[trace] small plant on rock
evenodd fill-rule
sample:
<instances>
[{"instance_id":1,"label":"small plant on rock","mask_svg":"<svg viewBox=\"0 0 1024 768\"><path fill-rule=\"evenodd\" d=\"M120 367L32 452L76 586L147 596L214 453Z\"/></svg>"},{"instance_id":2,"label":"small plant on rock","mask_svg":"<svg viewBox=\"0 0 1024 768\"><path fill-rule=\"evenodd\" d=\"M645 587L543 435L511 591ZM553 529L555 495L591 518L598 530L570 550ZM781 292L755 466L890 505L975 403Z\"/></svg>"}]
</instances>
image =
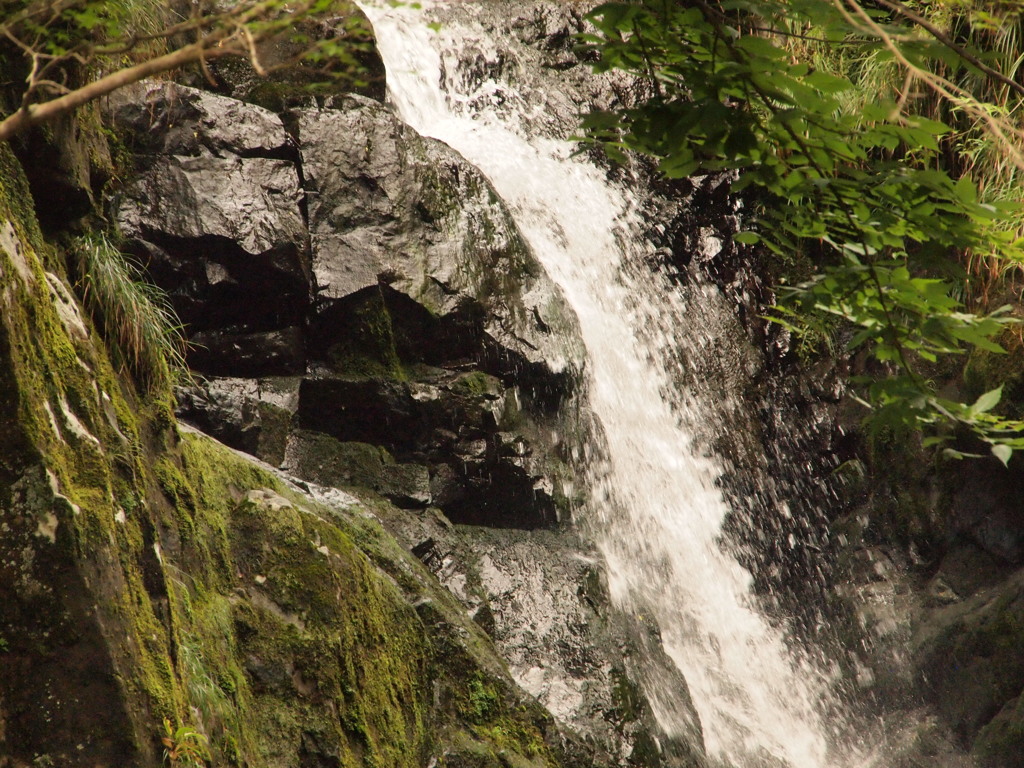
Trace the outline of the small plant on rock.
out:
<instances>
[{"instance_id":1,"label":"small plant on rock","mask_svg":"<svg viewBox=\"0 0 1024 768\"><path fill-rule=\"evenodd\" d=\"M194 728L188 725L173 726L167 717L163 722L163 734L161 741L164 746L164 762L176 768L205 768L209 756L206 737Z\"/></svg>"},{"instance_id":2,"label":"small plant on rock","mask_svg":"<svg viewBox=\"0 0 1024 768\"><path fill-rule=\"evenodd\" d=\"M184 355L187 347L180 323L162 291L144 279L139 270L132 265L103 234L94 234L80 238L74 247L78 285L83 300L94 320L101 329L113 354L120 364L130 371L140 385L152 390L166 389L187 371Z\"/></svg>"}]
</instances>

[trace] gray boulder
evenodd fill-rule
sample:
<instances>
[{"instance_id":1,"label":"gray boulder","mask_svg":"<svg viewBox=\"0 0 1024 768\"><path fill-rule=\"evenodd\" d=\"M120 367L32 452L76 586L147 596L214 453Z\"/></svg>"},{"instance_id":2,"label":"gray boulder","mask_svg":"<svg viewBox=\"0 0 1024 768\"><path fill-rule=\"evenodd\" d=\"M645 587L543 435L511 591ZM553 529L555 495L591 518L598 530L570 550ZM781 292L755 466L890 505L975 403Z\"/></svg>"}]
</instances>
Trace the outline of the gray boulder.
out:
<instances>
[{"instance_id":1,"label":"gray boulder","mask_svg":"<svg viewBox=\"0 0 1024 768\"><path fill-rule=\"evenodd\" d=\"M164 81L145 81L114 92L105 101L105 109L119 129L128 132L133 150L141 156L167 154L193 156L206 153L217 155L232 154L242 156L280 156L292 150L290 140L279 117L268 110L209 92Z\"/></svg>"},{"instance_id":2,"label":"gray boulder","mask_svg":"<svg viewBox=\"0 0 1024 768\"><path fill-rule=\"evenodd\" d=\"M513 221L484 176L447 145L418 135L382 104L362 97L350 96L333 102L337 109L299 111L297 132L307 188L313 275L325 310L338 300L382 283L416 301L439 318L478 318L481 332L504 350L527 363L544 365L552 374L581 361L573 315L528 250Z\"/></svg>"},{"instance_id":3,"label":"gray boulder","mask_svg":"<svg viewBox=\"0 0 1024 768\"><path fill-rule=\"evenodd\" d=\"M204 372L261 375L301 372L304 366L303 342L294 330L302 326L310 298L306 225L300 207L299 173L295 163L288 159L290 143L279 118L264 109L180 86L146 84L118 97L109 108L114 121L140 149L137 175L127 187L117 207L117 219L130 251L145 265L152 279L170 295L173 305L190 334L205 333L197 342L198 349L209 348L212 354L195 354L193 365ZM244 339L246 334L278 332L277 337ZM238 367L231 369L229 351L237 347ZM273 348L264 354L256 347L269 340Z\"/></svg>"}]
</instances>

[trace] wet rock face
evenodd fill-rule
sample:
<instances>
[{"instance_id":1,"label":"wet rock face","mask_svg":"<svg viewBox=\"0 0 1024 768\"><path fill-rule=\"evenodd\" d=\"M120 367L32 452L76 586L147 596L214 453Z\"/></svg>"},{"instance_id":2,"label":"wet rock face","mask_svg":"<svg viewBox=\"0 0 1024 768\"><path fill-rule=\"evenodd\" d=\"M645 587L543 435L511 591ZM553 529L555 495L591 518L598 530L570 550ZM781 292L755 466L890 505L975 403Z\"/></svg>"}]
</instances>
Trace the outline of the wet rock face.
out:
<instances>
[{"instance_id":1,"label":"wet rock face","mask_svg":"<svg viewBox=\"0 0 1024 768\"><path fill-rule=\"evenodd\" d=\"M313 270L316 282L320 328L330 328L330 318L362 290L387 285L382 297L392 315L415 340L414 358L438 365L467 360L495 369L502 355L525 365L541 364L552 379L578 356L561 331L573 325L569 311L529 252L512 220L484 177L445 144L418 136L381 103L353 95L336 101L337 110L301 110L296 123L307 193Z\"/></svg>"},{"instance_id":2,"label":"wet rock face","mask_svg":"<svg viewBox=\"0 0 1024 768\"><path fill-rule=\"evenodd\" d=\"M174 84L143 84L118 93L109 106L112 119L136 150L139 172L119 203L117 217L128 246L170 298L196 345L192 363L198 370L214 373L232 370L249 375L299 373L304 365L302 335L295 330L303 324L311 293L306 225L300 207L302 197L293 150L280 118L264 109ZM240 360L236 369L226 362L231 356Z\"/></svg>"},{"instance_id":3,"label":"wet rock face","mask_svg":"<svg viewBox=\"0 0 1024 768\"><path fill-rule=\"evenodd\" d=\"M915 655L927 694L964 744L969 746L982 765L1001 768L1020 765L1020 735L1024 727L1024 711L1019 704L1024 685L1024 662L1019 651L1024 638L1024 578L1018 573L1000 585L962 602L955 603L933 613L922 624L915 639Z\"/></svg>"},{"instance_id":4,"label":"wet rock face","mask_svg":"<svg viewBox=\"0 0 1024 768\"><path fill-rule=\"evenodd\" d=\"M456 526L435 510L413 517L382 513L382 522L435 575L493 641L517 683L578 737L579 742L565 747L575 755L571 765L671 766L693 768L704 766L699 725L693 733L668 735L660 729L649 701L638 684L644 666L677 683L678 700L672 703L681 710L690 706L684 679L663 652L656 631L639 636L632 630L632 619L611 608L606 584L593 553L572 531L512 531L474 526Z\"/></svg>"},{"instance_id":5,"label":"wet rock face","mask_svg":"<svg viewBox=\"0 0 1024 768\"><path fill-rule=\"evenodd\" d=\"M289 116L290 137L280 117L260 107L173 84L143 84L112 99L108 111L137 153L138 176L126 190L116 213L122 230L154 280L169 293L193 343L189 364L210 379L181 394L180 413L222 440L315 482L369 486L405 508L436 504L458 522L521 528L555 525L560 517L556 472L565 472L555 455L553 412L573 394L581 362L571 334L572 316L525 246L514 224L481 174L444 144L418 136L381 103L356 95L335 99L327 109L303 109Z\"/></svg>"},{"instance_id":6,"label":"wet rock face","mask_svg":"<svg viewBox=\"0 0 1024 768\"><path fill-rule=\"evenodd\" d=\"M131 148L141 156L174 155L195 156L206 153L221 157L225 155L279 157L287 155L290 142L279 117L268 110L204 91L167 82L146 82L117 91L108 98L107 110L120 129L130 132Z\"/></svg>"},{"instance_id":7,"label":"wet rock face","mask_svg":"<svg viewBox=\"0 0 1024 768\"><path fill-rule=\"evenodd\" d=\"M574 499L572 464L585 430L579 410L582 357L573 316L533 258L510 216L480 173L446 145L417 136L386 107L363 97L343 97L286 116L293 143L266 148L241 127L217 126L216 111L249 126L266 114L198 95L193 110L164 118L174 108L157 93L147 108L158 120L125 120L126 131L140 133L140 178L124 198L119 216L157 281L173 292L198 344L191 362L207 379L180 392L180 415L233 446L251 453L311 485L360 488L392 502L373 511L435 575L509 659L516 682L555 713L560 723L584 736L576 765L701 765L699 733L673 739L661 732L637 680L650 667L637 659L661 653L659 637L636 640L632 619L602 614L609 598L585 587L600 580L591 564L574 556L580 543L563 529ZM188 177L181 167L228 176L216 163L239 169L254 161L293 169L303 233L293 234L290 202L293 192L271 194L269 180L258 181L256 209L246 221L226 220L220 202L203 197L228 194L227 181ZM300 298L299 281L280 275L281 297L258 292L274 282L256 270L283 234L308 270L308 291ZM523 18L517 29L557 62L568 58L562 17ZM146 202L161 191L186 203L186 211L152 211ZM285 685L264 664L248 671L269 688ZM485 765L468 753L447 756L451 765ZM476 718L490 707L482 690L473 705ZM153 155L167 145L176 167ZM429 624L431 607L417 604L421 618ZM275 216L282 226L263 227Z\"/></svg>"}]
</instances>

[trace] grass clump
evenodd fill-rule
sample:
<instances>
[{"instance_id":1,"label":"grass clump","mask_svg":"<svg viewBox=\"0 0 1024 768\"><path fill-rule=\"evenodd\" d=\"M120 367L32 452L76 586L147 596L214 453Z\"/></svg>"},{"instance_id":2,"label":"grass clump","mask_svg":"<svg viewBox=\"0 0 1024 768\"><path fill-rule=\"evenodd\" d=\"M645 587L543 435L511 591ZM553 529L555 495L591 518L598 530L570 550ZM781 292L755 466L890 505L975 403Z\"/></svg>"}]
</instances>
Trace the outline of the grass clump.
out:
<instances>
[{"instance_id":1,"label":"grass clump","mask_svg":"<svg viewBox=\"0 0 1024 768\"><path fill-rule=\"evenodd\" d=\"M102 331L115 361L131 374L139 385L151 391L167 390L180 378L187 376L185 356L187 346L182 327L166 296L159 288L145 280L139 270L102 234L89 234L78 239L72 251L82 300L97 325Z\"/></svg>"}]
</instances>

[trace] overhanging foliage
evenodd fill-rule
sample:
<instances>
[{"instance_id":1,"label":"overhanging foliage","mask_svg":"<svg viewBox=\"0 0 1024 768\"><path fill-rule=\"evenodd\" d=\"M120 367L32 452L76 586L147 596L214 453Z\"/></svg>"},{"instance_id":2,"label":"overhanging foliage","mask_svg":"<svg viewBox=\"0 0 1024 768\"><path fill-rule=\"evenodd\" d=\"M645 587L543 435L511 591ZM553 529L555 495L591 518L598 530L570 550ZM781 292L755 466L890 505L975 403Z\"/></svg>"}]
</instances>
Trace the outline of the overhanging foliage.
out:
<instances>
[{"instance_id":1,"label":"overhanging foliage","mask_svg":"<svg viewBox=\"0 0 1024 768\"><path fill-rule=\"evenodd\" d=\"M1000 71L995 56L975 43L1009 19L1007 9L971 12L962 5L938 5L944 19L932 21L895 0L863 4L855 0L643 0L602 4L589 15L598 32L583 38L597 56L598 70L621 69L647 81L651 92L639 105L588 115L583 127L615 157L632 150L655 156L664 175L674 178L728 169L739 173L734 191L750 190L757 205L748 229L735 237L740 244L759 244L785 259L800 251L816 253L816 272L808 282L783 287L772 319L798 332L838 316L853 326L851 349L865 348L891 374L862 382L862 401L873 410L872 427L902 430L932 425L930 443L946 441L950 422L968 428L1004 462L1024 444L1024 424L994 415L1002 389L991 390L970 405L941 397L920 366L975 347L1001 353L995 339L1013 319L1009 307L978 313L963 308L955 276L965 255L982 254L1001 263L1019 264L1024 257L1014 202L983 196L957 155L957 131L971 130L1011 164L1024 169L1012 112L1024 89ZM892 86L867 94L869 67L888 67ZM985 99L971 83L987 83Z\"/></svg>"},{"instance_id":2,"label":"overhanging foliage","mask_svg":"<svg viewBox=\"0 0 1024 768\"><path fill-rule=\"evenodd\" d=\"M29 126L50 119L139 80L198 62L210 79L206 62L227 56L246 57L259 75L265 75L273 68L262 61L261 44L285 36L302 45L294 60L274 63L277 68L301 61L323 67L325 76L341 72L351 76L363 70L357 55L366 48L369 35L350 0L245 0L223 3L212 0L196 0L182 4L145 0L110 2L106 0L0 0L0 40L22 56L27 66L18 90L19 105L8 115L0 115L0 141L7 140ZM339 36L315 41L303 36L301 22L326 16L336 18Z\"/></svg>"}]
</instances>

